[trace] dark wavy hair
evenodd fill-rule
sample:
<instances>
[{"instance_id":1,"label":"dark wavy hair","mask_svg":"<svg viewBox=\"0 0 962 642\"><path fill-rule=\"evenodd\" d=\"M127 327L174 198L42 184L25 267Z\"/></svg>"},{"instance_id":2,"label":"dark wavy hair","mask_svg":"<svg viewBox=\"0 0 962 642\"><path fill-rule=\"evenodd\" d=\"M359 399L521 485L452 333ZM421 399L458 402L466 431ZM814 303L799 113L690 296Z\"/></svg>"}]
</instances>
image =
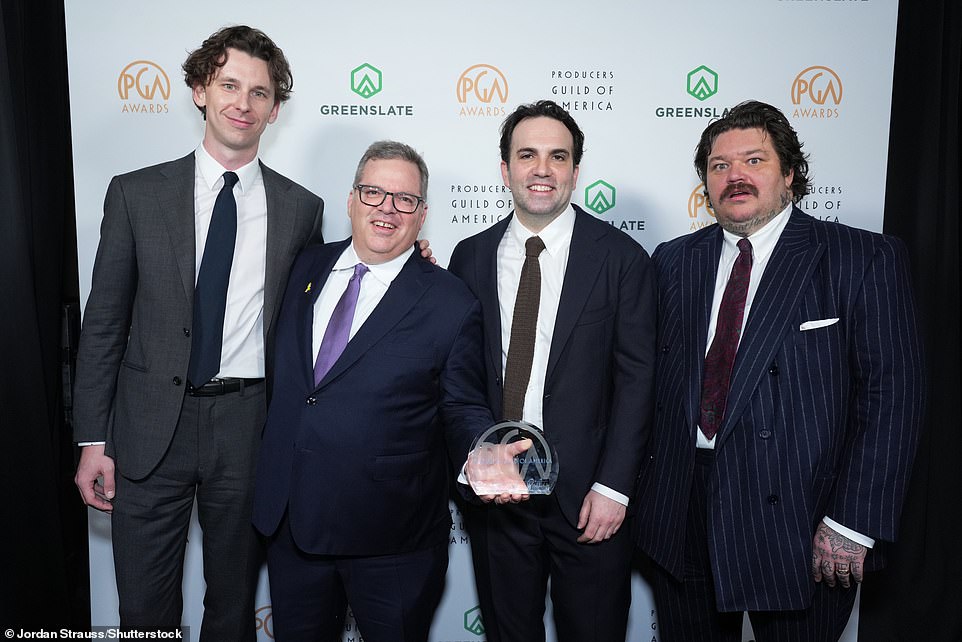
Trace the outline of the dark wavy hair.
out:
<instances>
[{"instance_id":1,"label":"dark wavy hair","mask_svg":"<svg viewBox=\"0 0 962 642\"><path fill-rule=\"evenodd\" d=\"M536 117L547 117L560 121L571 133L573 140L573 156L574 166L578 167L583 154L584 142L584 134L570 114L555 102L550 100L541 100L534 103L522 104L504 120L501 126L500 151L502 160L509 163L511 141L514 129L523 120Z\"/></svg>"},{"instance_id":2,"label":"dark wavy hair","mask_svg":"<svg viewBox=\"0 0 962 642\"><path fill-rule=\"evenodd\" d=\"M226 63L228 49L235 49L266 62L273 85L275 101L282 103L289 99L293 85L293 78L289 64L282 50L264 33L258 29L243 25L224 27L213 34L202 43L201 47L190 53L182 67L186 84L192 89L197 86L206 86L215 75L218 69ZM205 108L198 106L199 110L206 116Z\"/></svg>"},{"instance_id":3,"label":"dark wavy hair","mask_svg":"<svg viewBox=\"0 0 962 642\"><path fill-rule=\"evenodd\" d=\"M808 155L802 152L802 144L799 140L796 132L782 112L772 105L757 101L745 101L735 106L723 117L712 122L703 132L695 151L694 164L699 178L706 184L705 195L708 196L706 176L708 159L715 142L720 135L733 129L762 129L768 134L779 159L782 175L786 176L794 169L794 174L791 186L793 202L797 203L809 192L810 186Z\"/></svg>"}]
</instances>

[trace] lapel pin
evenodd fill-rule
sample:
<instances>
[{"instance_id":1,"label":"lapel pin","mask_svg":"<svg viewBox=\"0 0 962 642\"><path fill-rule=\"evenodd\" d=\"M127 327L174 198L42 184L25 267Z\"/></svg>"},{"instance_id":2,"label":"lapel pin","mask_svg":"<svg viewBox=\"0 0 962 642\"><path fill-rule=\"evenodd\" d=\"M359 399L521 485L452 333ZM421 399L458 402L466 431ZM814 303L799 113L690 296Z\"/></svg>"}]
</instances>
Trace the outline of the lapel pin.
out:
<instances>
[{"instance_id":1,"label":"lapel pin","mask_svg":"<svg viewBox=\"0 0 962 642\"><path fill-rule=\"evenodd\" d=\"M306 293L310 293L312 286L312 282L309 282L304 292Z\"/></svg>"}]
</instances>

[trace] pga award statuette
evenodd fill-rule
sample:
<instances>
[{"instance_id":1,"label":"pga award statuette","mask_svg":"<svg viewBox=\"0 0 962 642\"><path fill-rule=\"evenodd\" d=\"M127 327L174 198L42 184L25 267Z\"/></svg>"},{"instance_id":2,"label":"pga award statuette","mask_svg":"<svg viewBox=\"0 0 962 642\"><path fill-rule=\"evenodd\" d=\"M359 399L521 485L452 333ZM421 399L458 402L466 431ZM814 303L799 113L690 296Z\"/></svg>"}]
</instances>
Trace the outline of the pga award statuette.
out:
<instances>
[{"instance_id":1,"label":"pga award statuette","mask_svg":"<svg viewBox=\"0 0 962 642\"><path fill-rule=\"evenodd\" d=\"M490 427L477 436L473 442L466 469L469 484L477 495L496 495L504 493L538 495L546 495L552 492L558 478L559 464L557 452L547 440L543 431L530 423L519 421L505 421Z\"/></svg>"}]
</instances>

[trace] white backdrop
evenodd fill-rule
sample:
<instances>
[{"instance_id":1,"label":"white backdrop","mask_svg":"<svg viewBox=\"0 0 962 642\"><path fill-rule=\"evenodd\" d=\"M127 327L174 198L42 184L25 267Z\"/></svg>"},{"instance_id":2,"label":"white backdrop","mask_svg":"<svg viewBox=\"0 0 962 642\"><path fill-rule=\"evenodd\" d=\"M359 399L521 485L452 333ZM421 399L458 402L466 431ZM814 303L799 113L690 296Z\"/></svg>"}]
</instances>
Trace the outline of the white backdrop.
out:
<instances>
[{"instance_id":1,"label":"white backdrop","mask_svg":"<svg viewBox=\"0 0 962 642\"><path fill-rule=\"evenodd\" d=\"M263 138L260 157L270 166L326 198L325 239L337 240L350 234L345 207L356 162L370 142L387 137L409 143L423 153L432 173L425 231L442 266L458 240L485 228L511 210L511 197L499 178L498 128L504 116L520 103L550 97L569 109L587 136L575 201L629 233L647 248L713 222L691 163L695 144L708 121L744 99L755 98L777 105L789 116L811 156L814 191L801 205L813 215L873 230L881 230L898 0L682 0L647 2L556 0L550 4L497 0L478 3L443 1L341 3L237 0L228 8L178 0L150 4L105 0L66 0L66 13L81 290L88 293L106 186L113 175L182 156L194 148L203 135L203 124L179 69L187 54L222 25L247 24L261 28L285 50L295 74L294 94ZM485 637L477 615L467 536L454 508L448 585L432 631L432 641L478 641ZM92 624L117 624L108 517L91 510L90 537ZM189 547L184 622L198 633L203 592L198 529L195 521ZM658 640L655 614L648 586L634 578L629 640ZM259 640L271 640L269 593L264 580L258 596ZM344 641L362 639L348 619ZM855 615L843 639L855 641Z\"/></svg>"}]
</instances>

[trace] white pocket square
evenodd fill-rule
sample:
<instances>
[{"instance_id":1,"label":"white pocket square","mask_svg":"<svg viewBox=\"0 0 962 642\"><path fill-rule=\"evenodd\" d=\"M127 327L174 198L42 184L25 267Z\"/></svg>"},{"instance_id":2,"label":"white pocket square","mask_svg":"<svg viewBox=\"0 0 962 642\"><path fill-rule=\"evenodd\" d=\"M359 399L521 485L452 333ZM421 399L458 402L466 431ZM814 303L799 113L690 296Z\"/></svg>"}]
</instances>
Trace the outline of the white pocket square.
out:
<instances>
[{"instance_id":1,"label":"white pocket square","mask_svg":"<svg viewBox=\"0 0 962 642\"><path fill-rule=\"evenodd\" d=\"M839 318L828 318L830 319L825 319L809 321L802 323L799 328L800 331L805 331L824 327L836 324L839 320Z\"/></svg>"}]
</instances>

